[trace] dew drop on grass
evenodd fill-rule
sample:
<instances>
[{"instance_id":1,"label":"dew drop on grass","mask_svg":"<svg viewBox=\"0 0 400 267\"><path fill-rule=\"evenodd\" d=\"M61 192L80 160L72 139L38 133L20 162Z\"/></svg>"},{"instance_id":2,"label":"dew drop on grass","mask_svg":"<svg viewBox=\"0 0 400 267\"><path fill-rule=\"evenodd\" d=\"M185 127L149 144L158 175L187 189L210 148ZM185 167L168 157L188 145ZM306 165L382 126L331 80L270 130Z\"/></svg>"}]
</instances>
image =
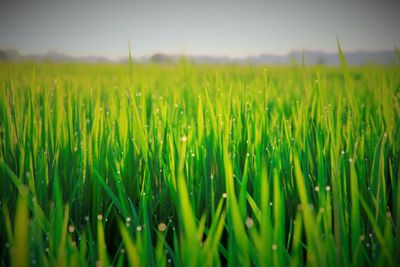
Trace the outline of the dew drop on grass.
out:
<instances>
[{"instance_id":1,"label":"dew drop on grass","mask_svg":"<svg viewBox=\"0 0 400 267\"><path fill-rule=\"evenodd\" d=\"M136 227L136 231L140 232L141 230L142 232L142 225L141 227L140 225Z\"/></svg>"},{"instance_id":2,"label":"dew drop on grass","mask_svg":"<svg viewBox=\"0 0 400 267\"><path fill-rule=\"evenodd\" d=\"M227 193L225 191L222 195L222 197L226 199L227 197Z\"/></svg>"},{"instance_id":3,"label":"dew drop on grass","mask_svg":"<svg viewBox=\"0 0 400 267\"><path fill-rule=\"evenodd\" d=\"M187 141L187 137L186 136L182 136L181 139L182 142L186 142Z\"/></svg>"},{"instance_id":4,"label":"dew drop on grass","mask_svg":"<svg viewBox=\"0 0 400 267\"><path fill-rule=\"evenodd\" d=\"M163 232L167 229L167 225L166 224L162 222L162 224L161 222L158 226L158 230L162 232Z\"/></svg>"},{"instance_id":5,"label":"dew drop on grass","mask_svg":"<svg viewBox=\"0 0 400 267\"><path fill-rule=\"evenodd\" d=\"M75 227L73 225L69 225L68 227L68 231L71 233L73 233L75 231Z\"/></svg>"},{"instance_id":6,"label":"dew drop on grass","mask_svg":"<svg viewBox=\"0 0 400 267\"><path fill-rule=\"evenodd\" d=\"M326 186L326 191L330 191L331 189L331 187L330 186Z\"/></svg>"},{"instance_id":7,"label":"dew drop on grass","mask_svg":"<svg viewBox=\"0 0 400 267\"><path fill-rule=\"evenodd\" d=\"M254 225L254 221L251 217L247 217L245 221L245 223L248 229L249 227L249 229L252 228Z\"/></svg>"},{"instance_id":8,"label":"dew drop on grass","mask_svg":"<svg viewBox=\"0 0 400 267\"><path fill-rule=\"evenodd\" d=\"M103 215L101 214L100 213L97 217L97 218L100 222L103 218Z\"/></svg>"},{"instance_id":9,"label":"dew drop on grass","mask_svg":"<svg viewBox=\"0 0 400 267\"><path fill-rule=\"evenodd\" d=\"M272 250L276 250L277 249L277 245L274 243L272 246Z\"/></svg>"}]
</instances>

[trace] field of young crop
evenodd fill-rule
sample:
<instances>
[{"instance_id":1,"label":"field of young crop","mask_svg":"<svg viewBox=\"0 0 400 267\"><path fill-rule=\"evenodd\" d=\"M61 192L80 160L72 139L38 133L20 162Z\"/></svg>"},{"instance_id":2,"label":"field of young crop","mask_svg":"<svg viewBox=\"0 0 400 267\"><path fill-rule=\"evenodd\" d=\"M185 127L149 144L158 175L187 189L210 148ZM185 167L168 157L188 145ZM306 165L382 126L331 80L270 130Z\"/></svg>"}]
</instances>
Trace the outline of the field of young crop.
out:
<instances>
[{"instance_id":1,"label":"field of young crop","mask_svg":"<svg viewBox=\"0 0 400 267\"><path fill-rule=\"evenodd\" d=\"M400 259L400 68L395 66L388 66L340 67L304 67L300 64L286 67L232 66L191 65L184 61L176 65L37 63L0 63L0 266L293 266L398 266Z\"/></svg>"}]
</instances>

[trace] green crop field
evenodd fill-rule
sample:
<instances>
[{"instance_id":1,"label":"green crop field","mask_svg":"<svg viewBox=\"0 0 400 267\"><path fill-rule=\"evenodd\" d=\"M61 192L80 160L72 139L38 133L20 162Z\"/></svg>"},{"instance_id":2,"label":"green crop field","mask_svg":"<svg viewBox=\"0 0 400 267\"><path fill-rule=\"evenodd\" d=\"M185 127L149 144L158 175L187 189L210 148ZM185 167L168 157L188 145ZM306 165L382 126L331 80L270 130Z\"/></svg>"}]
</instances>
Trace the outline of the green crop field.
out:
<instances>
[{"instance_id":1,"label":"green crop field","mask_svg":"<svg viewBox=\"0 0 400 267\"><path fill-rule=\"evenodd\" d=\"M342 54L342 67L292 65L283 67L219 65L193 65L184 60L178 64L103 64L4 62L0 64L0 244L1 266L290 266L398 266L400 259L400 70L398 66L347 66Z\"/></svg>"}]
</instances>

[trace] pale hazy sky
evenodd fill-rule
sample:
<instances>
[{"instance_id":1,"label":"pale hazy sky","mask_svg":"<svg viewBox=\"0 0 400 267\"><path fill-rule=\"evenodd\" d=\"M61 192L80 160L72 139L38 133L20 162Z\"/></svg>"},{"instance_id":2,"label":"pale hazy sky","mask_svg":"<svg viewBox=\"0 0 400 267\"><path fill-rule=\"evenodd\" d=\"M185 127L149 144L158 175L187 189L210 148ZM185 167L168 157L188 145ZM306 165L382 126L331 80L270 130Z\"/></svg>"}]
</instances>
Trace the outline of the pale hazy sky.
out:
<instances>
[{"instance_id":1,"label":"pale hazy sky","mask_svg":"<svg viewBox=\"0 0 400 267\"><path fill-rule=\"evenodd\" d=\"M328 0L240 1L236 0L214 1L205 0L191 1L176 0L150 1L97 1L17 0L0 0L0 48L15 48L24 54L45 52L55 50L75 55L100 55L110 57L126 56L129 39L135 56L145 56L156 52L193 54L200 55L223 55L239 57L264 53L282 54L299 49L308 49L328 51L336 51L336 36L338 36L345 50L392 50L395 46L400 47L400 1L384 0Z\"/></svg>"}]
</instances>

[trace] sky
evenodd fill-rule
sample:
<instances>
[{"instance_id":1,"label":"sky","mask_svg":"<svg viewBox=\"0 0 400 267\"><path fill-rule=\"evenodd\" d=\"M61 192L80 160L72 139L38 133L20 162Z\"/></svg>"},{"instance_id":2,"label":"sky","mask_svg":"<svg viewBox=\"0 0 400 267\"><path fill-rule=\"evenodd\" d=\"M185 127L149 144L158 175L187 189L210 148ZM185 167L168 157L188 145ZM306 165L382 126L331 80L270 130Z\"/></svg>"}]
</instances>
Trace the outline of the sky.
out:
<instances>
[{"instance_id":1,"label":"sky","mask_svg":"<svg viewBox=\"0 0 400 267\"><path fill-rule=\"evenodd\" d=\"M24 54L34 54L58 51L77 56L92 55L116 58L128 55L128 45L130 41L134 56L148 56L158 52L173 54L202 55L213 55L235 57L242 57L264 53L282 55L294 50L314 50L332 52L337 50L336 37L338 37L345 51L365 50L392 50L400 44L400 1L342 0L247 0L200 0L196 1L172 0L123 1L57 0L0 0L0 48L13 48Z\"/></svg>"}]
</instances>

